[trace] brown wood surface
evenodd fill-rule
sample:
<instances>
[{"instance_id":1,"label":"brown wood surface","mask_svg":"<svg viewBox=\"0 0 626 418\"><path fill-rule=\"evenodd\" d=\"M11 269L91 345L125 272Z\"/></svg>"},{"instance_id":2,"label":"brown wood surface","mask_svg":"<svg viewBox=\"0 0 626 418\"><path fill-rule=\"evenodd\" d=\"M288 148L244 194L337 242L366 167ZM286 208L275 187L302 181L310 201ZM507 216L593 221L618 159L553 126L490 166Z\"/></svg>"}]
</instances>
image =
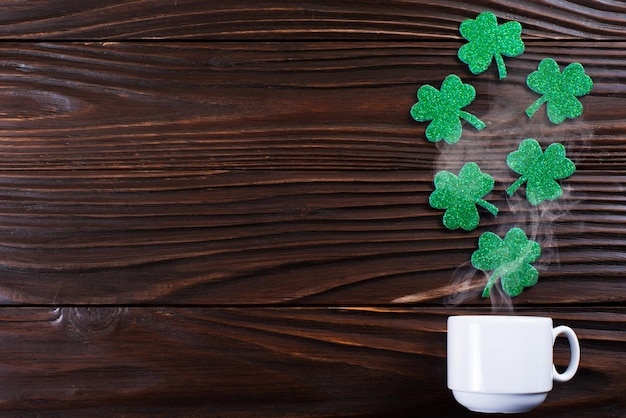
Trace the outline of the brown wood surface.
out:
<instances>
[{"instance_id":1,"label":"brown wood surface","mask_svg":"<svg viewBox=\"0 0 626 418\"><path fill-rule=\"evenodd\" d=\"M61 4L53 0L4 0L0 37L11 39L173 39L213 40L310 39L444 39L458 37L458 25L463 20L474 17L482 11L488 9L507 19L520 21L524 25L526 37L558 39L623 39L626 33L623 23L626 16L626 6L621 1L607 0L549 0L527 1L498 0L492 1L393 0L383 2L375 0L342 1L236 0L225 1L183 0L66 0Z\"/></svg>"},{"instance_id":2,"label":"brown wood surface","mask_svg":"<svg viewBox=\"0 0 626 418\"><path fill-rule=\"evenodd\" d=\"M375 308L204 308L66 307L58 308L5 308L0 310L2 397L0 412L14 411L15 416L28 413L39 416L194 416L298 416L359 417L400 416L457 417L470 415L453 401L445 386L446 354L446 317L460 311L439 308L403 309ZM535 417L617 417L623 415L623 365L626 360L626 311L622 308L579 309L575 312L557 309L522 311L518 313L553 316L555 323L574 326L584 349L578 376L569 383L557 384L542 407L524 416ZM567 344L557 339L555 357L558 368L568 364Z\"/></svg>"},{"instance_id":3,"label":"brown wood surface","mask_svg":"<svg viewBox=\"0 0 626 418\"><path fill-rule=\"evenodd\" d=\"M545 403L528 417L626 417L626 194L626 8L621 2L551 1L496 2L400 1L287 2L283 1L90 1L0 1L0 262L0 416L100 417L135 416L164 417L279 416L460 417L473 415L456 404L446 386L445 322L448 315L491 312L491 302L478 296L484 279L467 265L480 233L521 226L542 245L539 283L512 301L515 313L548 316L577 330L582 346L581 368L572 382L557 384ZM475 86L478 99L467 109L489 125L480 133L467 126L458 145L432 144L424 139L425 123L415 123L408 114L421 84L437 85L451 72ZM522 139L531 137L545 144L563 142L578 171L564 182L564 198L535 208L527 205L522 191L508 200L504 191L516 178L503 161ZM445 230L441 212L427 205L436 170L456 171L471 159L498 181L489 199L501 209L497 217L482 212L480 227L470 232ZM495 68L475 77L457 58L460 22L486 9L523 24L526 50L523 56L506 60L509 77L499 82ZM554 127L541 109L530 121L523 112L538 96L525 87L526 76L547 56L563 64L580 61L595 83L591 94L583 98L584 116ZM567 344L557 340L556 362L567 363ZM468 292L455 292L460 279L471 279ZM497 308L509 313L511 302L498 297Z\"/></svg>"},{"instance_id":4,"label":"brown wood surface","mask_svg":"<svg viewBox=\"0 0 626 418\"><path fill-rule=\"evenodd\" d=\"M624 221L623 167L625 154L623 112L626 101L620 91L626 42L579 42L560 49L557 42L529 42L524 57L510 61L507 81L495 81L496 74L470 77L455 58L456 43L271 43L252 48L249 43L87 43L1 43L0 55L5 57L0 82L8 99L0 104L0 131L4 152L0 157L0 207L3 217L0 256L3 268L2 297L9 303L64 304L97 303L163 303L260 304L285 302L379 304L417 293L420 301L441 304L441 296L457 268L468 262L480 232L529 225L544 247L542 285L523 294L516 303L581 303L622 302L626 299ZM413 122L407 112L421 83L440 84L439 77L454 70L476 84L478 100L473 110L491 126L479 134L468 129L460 144L437 146L424 140L424 125ZM504 160L527 137L567 143L569 156L577 163L577 174L564 182L568 196L552 205L531 208L518 198L507 200L503 190L516 179ZM457 170L470 159L499 180L493 199L502 210L496 220L485 215L481 227L470 233L446 230L441 224L441 212L428 207L434 169ZM525 77L547 53L556 59L566 61L576 51L596 83L592 95L584 98L585 118L553 127L541 111L530 121L522 111L537 98L525 86Z\"/></svg>"}]
</instances>

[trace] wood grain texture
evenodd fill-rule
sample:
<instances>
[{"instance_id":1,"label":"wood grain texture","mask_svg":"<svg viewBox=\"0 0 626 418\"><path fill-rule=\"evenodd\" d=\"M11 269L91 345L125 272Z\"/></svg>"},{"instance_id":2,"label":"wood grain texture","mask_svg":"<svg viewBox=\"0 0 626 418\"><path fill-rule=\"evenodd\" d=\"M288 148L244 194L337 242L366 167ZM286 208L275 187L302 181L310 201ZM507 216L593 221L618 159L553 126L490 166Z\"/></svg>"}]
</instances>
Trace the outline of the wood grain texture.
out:
<instances>
[{"instance_id":1,"label":"wood grain texture","mask_svg":"<svg viewBox=\"0 0 626 418\"><path fill-rule=\"evenodd\" d=\"M543 245L539 284L513 300L515 314L548 316L577 330L582 346L581 368L572 382L556 385L545 403L528 417L625 417L626 311L624 185L626 178L626 6L617 1L302 1L113 0L25 1L0 0L0 282L0 417L470 417L446 389L446 317L457 314L511 312L510 299L482 300L479 295L484 277L467 264L481 233L520 226ZM565 197L552 204L529 208L522 193L508 200L503 192L515 178L503 160L526 137L564 143L578 170L564 185ZM437 85L452 72L476 87L477 99L468 110L489 124L480 134L467 126L462 141L452 147L425 142L423 125L408 116L420 85ZM427 204L436 170L458 171L469 159L477 162L498 181L489 199L501 209L496 219L484 212L480 227L471 233L445 230L440 213ZM498 82L495 68L474 77L457 58L460 22L486 9L523 24L526 50L522 57L506 60L509 78ZM529 121L523 112L537 97L525 87L526 76L547 56L564 65L579 60L595 82L582 118L552 127L542 109ZM557 339L555 359L559 367L567 363L567 344Z\"/></svg>"},{"instance_id":2,"label":"wood grain texture","mask_svg":"<svg viewBox=\"0 0 626 418\"><path fill-rule=\"evenodd\" d=\"M625 292L622 267L623 240L619 218L593 212L593 205L603 205L607 190L567 209L517 210L502 198L496 203L504 208L501 214L470 233L450 231L441 226L441 212L428 208L427 199L432 189L432 172L408 170L399 172L255 171L184 173L124 172L120 177L83 173L78 180L75 173L35 172L39 179L6 175L2 189L2 297L5 303L206 303L219 304L284 303L381 304L408 295L419 294L417 301L439 304L456 273L466 273L471 253L476 249L478 235L486 230L503 231L513 225L526 225L545 249L539 264L542 284L519 297L516 303L576 303L623 302ZM480 283L483 277L477 274L473 283ZM570 183L583 189L585 182Z\"/></svg>"},{"instance_id":3,"label":"wood grain texture","mask_svg":"<svg viewBox=\"0 0 626 418\"><path fill-rule=\"evenodd\" d=\"M474 17L483 10L491 10L503 19L520 21L524 26L524 36L531 38L574 39L623 39L625 34L623 22L626 15L626 6L620 1L582 0L565 1L557 0L523 1L498 0L494 1L391 1L381 2L374 0L348 1L301 1L296 3L284 0L209 2L198 0L117 0L113 1L89 0L71 0L60 3L50 0L34 0L28 2L10 0L2 2L3 15L0 19L3 29L0 37L7 39L127 39L276 40L311 39L341 39L345 40L366 39L447 39L458 37L458 27L461 21Z\"/></svg>"},{"instance_id":4,"label":"wood grain texture","mask_svg":"<svg viewBox=\"0 0 626 418\"><path fill-rule=\"evenodd\" d=\"M444 309L300 308L144 308L66 307L53 309L31 308L0 308L1 389L0 416L10 411L28 412L29 416L101 417L108 416L192 417L221 416L411 417L416 416L459 417L474 416L455 403L446 386L446 317L456 312ZM578 375L568 384L556 384L545 403L527 416L532 417L566 417L575 409L577 417L618 417L625 410L623 371L626 366L626 331L623 327L626 313L623 308L580 310L576 312L557 310L525 310L518 313L553 316L555 324L571 325L578 334L583 352ZM559 368L568 362L567 344L557 340L555 360Z\"/></svg>"},{"instance_id":5,"label":"wood grain texture","mask_svg":"<svg viewBox=\"0 0 626 418\"><path fill-rule=\"evenodd\" d=\"M542 285L517 299L517 304L623 302L626 298L623 276L624 247L623 192L626 129L622 118L624 42L534 42L521 59L510 60L507 81L495 81L496 73L471 77L454 56L455 43L263 43L261 44L165 43L2 43L0 53L5 57L0 72L5 100L0 102L0 135L4 151L0 157L0 208L3 218L0 254L2 277L0 293L5 303L29 304L134 303L255 304L279 303L384 304L408 296L408 301L440 304L453 281L464 273L480 233L491 230L502 234L512 226L524 226L545 248L540 264ZM437 146L424 140L424 127L407 114L421 83L439 84L443 74L455 71L477 86L477 99L470 109L490 125L479 134L466 127L463 140L453 146ZM567 193L555 204L531 209L521 195L508 200L503 190L516 179L505 163L506 156L526 137L564 142L579 171L564 183ZM499 181L491 199L502 210L496 219L485 213L480 228L470 233L444 230L440 212L427 205L435 170L455 171L472 159ZM551 127L542 110L530 121L522 112L537 97L524 86L525 77L546 54L566 63L577 51L595 82L594 92L584 99L584 118ZM470 303L488 303L470 294Z\"/></svg>"},{"instance_id":6,"label":"wood grain texture","mask_svg":"<svg viewBox=\"0 0 626 418\"><path fill-rule=\"evenodd\" d=\"M621 109L625 102L626 42L531 42L523 57L507 60L509 78L499 83L495 67L476 77L455 56L461 42L345 42L341 43L313 42L251 44L247 43L167 43L120 42L116 43L0 43L0 94L0 136L5 151L0 158L0 170L113 170L300 169L381 170L438 168L433 163L462 165L467 157L480 158L486 146L494 156L505 155L525 137L533 136L544 142L566 141L581 170L610 170L617 175L625 160L621 141L626 135ZM466 126L462 143L438 148L424 139L425 123L415 123L408 114L421 84L440 85L447 74L457 74L477 89L477 98L469 109L488 123L488 128L478 133ZM596 82L591 95L584 98L584 117L555 127L548 122L543 109L529 121L523 111L539 97L525 86L526 75L535 70L541 59L551 56L563 66L578 59Z\"/></svg>"}]
</instances>

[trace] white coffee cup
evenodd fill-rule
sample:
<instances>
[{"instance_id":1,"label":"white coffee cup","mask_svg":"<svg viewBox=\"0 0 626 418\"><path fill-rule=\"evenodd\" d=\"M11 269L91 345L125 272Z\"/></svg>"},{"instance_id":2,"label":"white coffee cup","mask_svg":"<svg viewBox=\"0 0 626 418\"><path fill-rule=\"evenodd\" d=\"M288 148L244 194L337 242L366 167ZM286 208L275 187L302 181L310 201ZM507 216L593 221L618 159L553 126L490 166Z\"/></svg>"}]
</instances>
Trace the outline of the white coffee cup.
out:
<instances>
[{"instance_id":1,"label":"white coffee cup","mask_svg":"<svg viewBox=\"0 0 626 418\"><path fill-rule=\"evenodd\" d=\"M483 315L469 315L448 317L447 344L447 382L456 400L465 407L475 412L496 413L516 413L528 411L542 403L553 386L553 380L564 382L570 380L577 371L580 357L580 348L578 340L573 330L566 326L553 327L552 319L544 317ZM571 353L569 365L564 373L559 373L553 365L553 344L558 334L564 334L568 339Z\"/></svg>"}]
</instances>

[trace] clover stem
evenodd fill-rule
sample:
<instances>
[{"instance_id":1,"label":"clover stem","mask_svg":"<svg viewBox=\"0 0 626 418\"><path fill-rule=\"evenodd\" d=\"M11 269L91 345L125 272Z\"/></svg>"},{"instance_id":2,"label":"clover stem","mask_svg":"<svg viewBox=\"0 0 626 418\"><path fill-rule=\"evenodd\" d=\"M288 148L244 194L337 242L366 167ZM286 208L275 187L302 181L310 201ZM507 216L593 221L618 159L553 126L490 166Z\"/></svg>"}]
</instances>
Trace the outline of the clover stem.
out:
<instances>
[{"instance_id":1,"label":"clover stem","mask_svg":"<svg viewBox=\"0 0 626 418\"><path fill-rule=\"evenodd\" d=\"M499 274L498 274L494 271L487 282L483 291L482 296L483 298L489 297L491 288L492 288L498 279L499 278Z\"/></svg>"},{"instance_id":2,"label":"clover stem","mask_svg":"<svg viewBox=\"0 0 626 418\"><path fill-rule=\"evenodd\" d=\"M464 111L460 111L459 113L459 117L460 117L468 122L475 128L479 131L486 127L485 123L475 116L469 113Z\"/></svg>"},{"instance_id":3,"label":"clover stem","mask_svg":"<svg viewBox=\"0 0 626 418\"><path fill-rule=\"evenodd\" d=\"M496 216L498 212L498 208L494 205L484 200L480 199L479 199L475 202L479 205L490 212L493 216Z\"/></svg>"},{"instance_id":4,"label":"clover stem","mask_svg":"<svg viewBox=\"0 0 626 418\"><path fill-rule=\"evenodd\" d=\"M506 78L507 74L507 72L505 64L502 55L498 53L495 53L494 55L496 62L498 70L500 80Z\"/></svg>"},{"instance_id":5,"label":"clover stem","mask_svg":"<svg viewBox=\"0 0 626 418\"><path fill-rule=\"evenodd\" d=\"M506 189L506 192L509 197L513 195L522 184L527 181L526 176L522 176L516 180L510 187Z\"/></svg>"},{"instance_id":6,"label":"clover stem","mask_svg":"<svg viewBox=\"0 0 626 418\"><path fill-rule=\"evenodd\" d=\"M547 100L547 99L544 95L537 100L530 106L527 108L525 112L528 117L531 118L534 114Z\"/></svg>"}]
</instances>

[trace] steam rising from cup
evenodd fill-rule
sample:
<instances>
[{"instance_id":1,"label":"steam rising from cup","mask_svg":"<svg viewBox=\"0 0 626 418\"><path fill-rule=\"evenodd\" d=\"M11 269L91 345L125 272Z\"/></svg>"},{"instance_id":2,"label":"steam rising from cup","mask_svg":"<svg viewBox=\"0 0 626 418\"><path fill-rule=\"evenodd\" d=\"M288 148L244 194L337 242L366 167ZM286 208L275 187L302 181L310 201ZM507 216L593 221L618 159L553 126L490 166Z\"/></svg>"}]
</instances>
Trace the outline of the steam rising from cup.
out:
<instances>
[{"instance_id":1,"label":"steam rising from cup","mask_svg":"<svg viewBox=\"0 0 626 418\"><path fill-rule=\"evenodd\" d=\"M510 84L494 86L495 82L488 82L490 98L481 102L490 104L486 113L476 111L484 121L493 121L480 133L464 129L463 138L456 144L437 144L440 151L434 166L434 173L444 170L456 173L465 162L476 162L484 172L488 173L496 180L496 186L487 198L501 210L494 221L481 212L481 222L476 230L469 233L477 236L486 231L491 231L502 237L511 227L518 227L524 230L530 240L538 242L541 247L541 256L533 266L539 271L539 287L541 283L541 272L546 270L549 265L558 265L560 261L556 231L559 221L566 217L579 201L571 197L571 189L566 182L560 182L564 193L559 199L533 206L527 201L523 190L508 198L504 190L515 180L516 174L506 164L506 155L516 149L519 143L526 138L534 138L544 147L555 142L563 143L568 151L568 157L578 165L575 150L585 146L594 134L582 122L574 120L557 126L550 123L546 119L529 121L523 111L528 101L533 97L524 86ZM469 261L457 267L452 275L448 293L443 298L445 306L455 306L478 299L492 272L477 271ZM489 297L493 311L513 311L513 301L498 284L492 288ZM477 95L481 94L481 87L477 86Z\"/></svg>"}]
</instances>

